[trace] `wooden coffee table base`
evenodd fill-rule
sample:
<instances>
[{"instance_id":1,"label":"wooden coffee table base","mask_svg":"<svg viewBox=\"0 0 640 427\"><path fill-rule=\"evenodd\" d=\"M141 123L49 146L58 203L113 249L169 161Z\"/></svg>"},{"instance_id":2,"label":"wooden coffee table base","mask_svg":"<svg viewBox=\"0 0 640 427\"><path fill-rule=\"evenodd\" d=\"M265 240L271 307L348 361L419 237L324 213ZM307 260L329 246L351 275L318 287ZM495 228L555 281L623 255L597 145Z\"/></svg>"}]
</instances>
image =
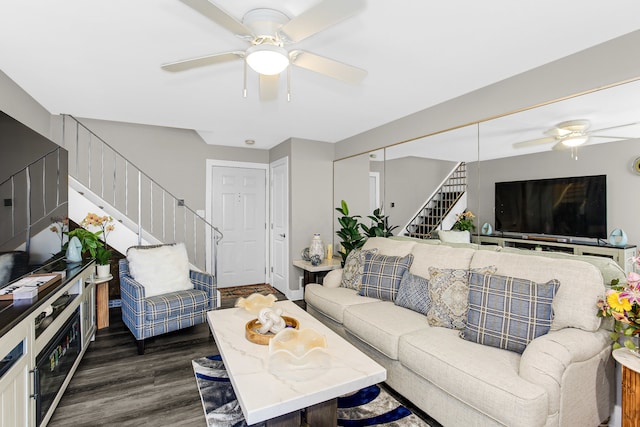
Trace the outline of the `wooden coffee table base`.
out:
<instances>
[{"instance_id":1,"label":"wooden coffee table base","mask_svg":"<svg viewBox=\"0 0 640 427\"><path fill-rule=\"evenodd\" d=\"M307 424L316 427L337 427L337 399L333 399L326 402L314 405L306 409ZM270 420L266 421L266 427L288 427L301 425L301 416L300 411L296 411L289 414L286 414Z\"/></svg>"}]
</instances>

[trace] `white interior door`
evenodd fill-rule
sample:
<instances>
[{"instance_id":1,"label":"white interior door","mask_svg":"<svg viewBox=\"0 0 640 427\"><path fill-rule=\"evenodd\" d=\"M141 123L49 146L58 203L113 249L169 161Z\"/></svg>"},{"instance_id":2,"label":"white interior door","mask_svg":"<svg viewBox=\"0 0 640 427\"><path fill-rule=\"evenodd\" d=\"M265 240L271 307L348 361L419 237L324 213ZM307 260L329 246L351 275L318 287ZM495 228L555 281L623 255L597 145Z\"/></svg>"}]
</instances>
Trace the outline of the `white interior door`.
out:
<instances>
[{"instance_id":1,"label":"white interior door","mask_svg":"<svg viewBox=\"0 0 640 427\"><path fill-rule=\"evenodd\" d=\"M239 286L251 284L264 283L266 279L266 168L255 168L214 166L211 174L213 191L211 208L213 223L218 225L224 235L218 246L217 287Z\"/></svg>"},{"instance_id":2,"label":"white interior door","mask_svg":"<svg viewBox=\"0 0 640 427\"><path fill-rule=\"evenodd\" d=\"M288 244L289 240L288 221L288 158L286 157L270 164L270 178L271 212L270 216L271 220L271 263L270 267L271 275L271 285L284 294L289 297L288 285L289 267Z\"/></svg>"}]
</instances>

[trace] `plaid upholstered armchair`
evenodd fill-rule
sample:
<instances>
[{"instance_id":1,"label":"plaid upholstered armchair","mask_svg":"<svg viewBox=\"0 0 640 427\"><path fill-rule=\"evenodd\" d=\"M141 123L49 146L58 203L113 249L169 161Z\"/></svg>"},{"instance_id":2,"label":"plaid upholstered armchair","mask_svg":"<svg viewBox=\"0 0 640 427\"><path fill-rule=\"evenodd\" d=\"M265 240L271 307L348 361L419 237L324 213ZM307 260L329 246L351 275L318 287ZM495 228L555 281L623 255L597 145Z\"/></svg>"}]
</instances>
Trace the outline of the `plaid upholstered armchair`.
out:
<instances>
[{"instance_id":1,"label":"plaid upholstered armchair","mask_svg":"<svg viewBox=\"0 0 640 427\"><path fill-rule=\"evenodd\" d=\"M144 339L206 322L206 312L217 308L217 292L213 275L189 270L184 245L171 245L138 246L127 249L127 258L119 261L119 273L121 292L123 322L132 332L137 342L139 354L144 354Z\"/></svg>"}]
</instances>

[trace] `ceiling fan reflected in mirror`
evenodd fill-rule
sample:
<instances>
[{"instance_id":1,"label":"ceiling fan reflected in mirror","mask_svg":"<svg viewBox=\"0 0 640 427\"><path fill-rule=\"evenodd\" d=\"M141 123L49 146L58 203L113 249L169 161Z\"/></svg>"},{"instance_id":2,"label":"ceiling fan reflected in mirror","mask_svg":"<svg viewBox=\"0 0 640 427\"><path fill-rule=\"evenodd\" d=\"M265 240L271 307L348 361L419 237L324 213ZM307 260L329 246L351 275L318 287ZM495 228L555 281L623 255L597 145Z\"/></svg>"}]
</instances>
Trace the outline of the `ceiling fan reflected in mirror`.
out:
<instances>
[{"instance_id":1,"label":"ceiling fan reflected in mirror","mask_svg":"<svg viewBox=\"0 0 640 427\"><path fill-rule=\"evenodd\" d=\"M255 9L246 13L241 22L209 0L180 0L189 6L250 44L245 51L232 51L214 54L163 64L161 68L168 71L175 72L242 59L245 63L244 84L244 94L246 98L246 65L259 74L259 92L261 100L271 100L277 98L278 88L278 75L286 70L289 74L291 64L351 84L359 84L368 75L365 70L328 58L298 49L287 50L288 45L299 42L355 14L365 7L364 0L324 0L297 16L290 19L285 13L272 9Z\"/></svg>"},{"instance_id":2,"label":"ceiling fan reflected in mirror","mask_svg":"<svg viewBox=\"0 0 640 427\"><path fill-rule=\"evenodd\" d=\"M521 148L546 144L555 143L552 147L553 150L559 150L575 148L588 143L591 139L596 138L618 140L632 139L632 137L607 135L601 134L604 132L640 124L640 122L635 122L604 128L589 131L591 124L589 120L571 120L562 122L544 132L545 137L519 142L513 144L513 148Z\"/></svg>"}]
</instances>

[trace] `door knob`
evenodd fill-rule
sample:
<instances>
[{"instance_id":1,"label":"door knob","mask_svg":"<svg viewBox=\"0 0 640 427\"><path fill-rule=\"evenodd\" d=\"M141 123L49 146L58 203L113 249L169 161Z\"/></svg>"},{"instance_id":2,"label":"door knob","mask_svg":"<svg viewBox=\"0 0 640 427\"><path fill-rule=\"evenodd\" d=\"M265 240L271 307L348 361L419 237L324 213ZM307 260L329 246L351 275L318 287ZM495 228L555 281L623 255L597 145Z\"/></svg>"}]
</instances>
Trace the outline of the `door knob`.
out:
<instances>
[{"instance_id":1,"label":"door knob","mask_svg":"<svg viewBox=\"0 0 640 427\"><path fill-rule=\"evenodd\" d=\"M287 236L283 233L279 234L280 237L284 238Z\"/></svg>"}]
</instances>

